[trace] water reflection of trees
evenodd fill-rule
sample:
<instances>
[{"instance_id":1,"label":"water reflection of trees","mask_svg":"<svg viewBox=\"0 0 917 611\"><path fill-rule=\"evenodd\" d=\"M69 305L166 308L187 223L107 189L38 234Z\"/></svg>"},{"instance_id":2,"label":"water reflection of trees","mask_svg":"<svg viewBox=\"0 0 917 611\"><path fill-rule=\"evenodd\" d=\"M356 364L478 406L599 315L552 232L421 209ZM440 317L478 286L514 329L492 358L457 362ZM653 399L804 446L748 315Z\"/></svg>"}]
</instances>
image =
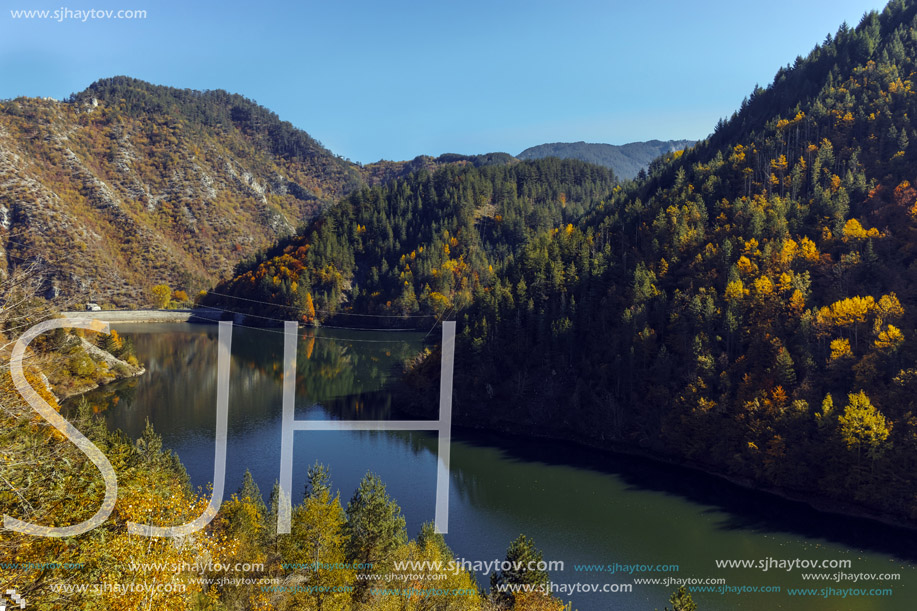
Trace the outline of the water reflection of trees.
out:
<instances>
[{"instance_id":1,"label":"water reflection of trees","mask_svg":"<svg viewBox=\"0 0 917 611\"><path fill-rule=\"evenodd\" d=\"M145 378L120 381L84 395L96 412L105 412L109 424L136 437L148 418L163 435L179 434L191 428L207 434L213 432L216 389L216 362L218 335L216 326L158 325L154 332L133 328L124 332L133 340L136 351L147 368ZM393 409L391 387L399 381L403 363L417 353L422 345L422 335L417 333L386 333L339 330L309 329L300 336L297 349L297 406L301 409L319 404L332 418L382 419L390 417ZM233 331L230 395L229 433L243 430L277 417L282 407L283 334L273 329L252 329L235 327Z\"/></svg>"},{"instance_id":2,"label":"water reflection of trees","mask_svg":"<svg viewBox=\"0 0 917 611\"><path fill-rule=\"evenodd\" d=\"M297 406L321 405L333 418L388 418L392 408L391 387L399 381L404 362L416 354L422 346L422 335L415 333L380 333L339 330L309 330L300 335L297 351ZM260 371L280 385L282 378L282 335L275 332L246 330L234 344L234 359L245 369Z\"/></svg>"},{"instance_id":3,"label":"water reflection of trees","mask_svg":"<svg viewBox=\"0 0 917 611\"><path fill-rule=\"evenodd\" d=\"M112 383L83 395L96 412L104 412L109 425L122 430L132 437L139 436L147 420L155 422L157 431L164 434L175 433L188 426L213 426L216 385L216 359L217 331L215 327L203 327L187 325L165 325L153 333L124 333L134 342L135 350L147 371L141 377ZM74 398L68 401L68 409L81 399ZM206 402L202 397L215 398Z\"/></svg>"}]
</instances>

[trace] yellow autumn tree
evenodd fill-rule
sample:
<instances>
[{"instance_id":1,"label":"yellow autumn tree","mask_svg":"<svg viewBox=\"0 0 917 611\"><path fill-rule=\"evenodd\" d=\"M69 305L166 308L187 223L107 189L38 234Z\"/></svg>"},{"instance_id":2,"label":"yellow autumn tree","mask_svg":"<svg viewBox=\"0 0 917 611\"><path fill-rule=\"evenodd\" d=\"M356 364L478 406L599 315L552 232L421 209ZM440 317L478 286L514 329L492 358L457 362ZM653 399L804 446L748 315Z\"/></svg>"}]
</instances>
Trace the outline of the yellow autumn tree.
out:
<instances>
[{"instance_id":1,"label":"yellow autumn tree","mask_svg":"<svg viewBox=\"0 0 917 611\"><path fill-rule=\"evenodd\" d=\"M843 236L845 241L854 240L861 240L869 238L874 238L883 237L881 233L875 228L865 229L857 219L851 218L845 224L842 231Z\"/></svg>"},{"instance_id":2,"label":"yellow autumn tree","mask_svg":"<svg viewBox=\"0 0 917 611\"><path fill-rule=\"evenodd\" d=\"M351 596L349 589L354 579L353 570L347 567L343 530L345 515L337 493L332 497L329 489L325 486L311 494L293 511L290 535L281 538L281 548L285 562L303 566L311 565L312 569L305 569L287 577L288 585L306 586L291 597L295 608L320 609L324 611L342 611L349 607Z\"/></svg>"},{"instance_id":3,"label":"yellow autumn tree","mask_svg":"<svg viewBox=\"0 0 917 611\"><path fill-rule=\"evenodd\" d=\"M168 285L164 284L160 284L153 287L151 291L154 299L154 302L159 309L166 309L168 308L172 298L172 291Z\"/></svg>"},{"instance_id":4,"label":"yellow autumn tree","mask_svg":"<svg viewBox=\"0 0 917 611\"><path fill-rule=\"evenodd\" d=\"M871 296L853 296L836 302L818 310L816 317L816 324L823 335L830 335L835 328L852 329L854 337L854 346L857 346L859 328L866 322L867 318L876 306L875 299Z\"/></svg>"},{"instance_id":5,"label":"yellow autumn tree","mask_svg":"<svg viewBox=\"0 0 917 611\"><path fill-rule=\"evenodd\" d=\"M725 299L729 302L737 302L742 300L748 292L745 288L743 282L740 280L733 280L727 284L725 291Z\"/></svg>"},{"instance_id":6,"label":"yellow autumn tree","mask_svg":"<svg viewBox=\"0 0 917 611\"><path fill-rule=\"evenodd\" d=\"M307 292L303 301L302 315L303 321L308 324L314 323L316 313L313 300L311 293Z\"/></svg>"},{"instance_id":7,"label":"yellow autumn tree","mask_svg":"<svg viewBox=\"0 0 917 611\"><path fill-rule=\"evenodd\" d=\"M896 320L900 318L904 315L904 309L894 292L884 295L879 299L876 308L876 323L880 325L892 320Z\"/></svg>"},{"instance_id":8,"label":"yellow autumn tree","mask_svg":"<svg viewBox=\"0 0 917 611\"><path fill-rule=\"evenodd\" d=\"M803 259L810 262L816 262L820 259L820 255L818 251L817 247L813 241L807 237L803 237L800 243L800 252Z\"/></svg>"},{"instance_id":9,"label":"yellow autumn tree","mask_svg":"<svg viewBox=\"0 0 917 611\"><path fill-rule=\"evenodd\" d=\"M856 450L858 463L864 449L870 458L875 459L882 453L891 430L891 424L887 422L884 416L872 403L865 392L861 390L857 394L848 394L848 401L843 415L838 418L838 431L848 450Z\"/></svg>"},{"instance_id":10,"label":"yellow autumn tree","mask_svg":"<svg viewBox=\"0 0 917 611\"><path fill-rule=\"evenodd\" d=\"M831 351L829 359L830 362L835 362L851 358L853 356L849 340L845 339L836 339L831 341L830 346Z\"/></svg>"},{"instance_id":11,"label":"yellow autumn tree","mask_svg":"<svg viewBox=\"0 0 917 611\"><path fill-rule=\"evenodd\" d=\"M482 602L477 585L472 575L464 570L449 570L449 563L453 557L442 536L434 532L433 524L425 524L416 540L400 546L395 553L396 562L412 563L401 569L393 569L392 573L395 577L392 583L403 590L417 592L408 596L378 596L371 601L370 607L375 611L423 611L435 609L439 611L476 611L482 609Z\"/></svg>"},{"instance_id":12,"label":"yellow autumn tree","mask_svg":"<svg viewBox=\"0 0 917 611\"><path fill-rule=\"evenodd\" d=\"M881 351L886 352L894 352L904 343L904 337L901 331L893 325L889 324L885 329L881 331L874 343L875 347Z\"/></svg>"}]
</instances>

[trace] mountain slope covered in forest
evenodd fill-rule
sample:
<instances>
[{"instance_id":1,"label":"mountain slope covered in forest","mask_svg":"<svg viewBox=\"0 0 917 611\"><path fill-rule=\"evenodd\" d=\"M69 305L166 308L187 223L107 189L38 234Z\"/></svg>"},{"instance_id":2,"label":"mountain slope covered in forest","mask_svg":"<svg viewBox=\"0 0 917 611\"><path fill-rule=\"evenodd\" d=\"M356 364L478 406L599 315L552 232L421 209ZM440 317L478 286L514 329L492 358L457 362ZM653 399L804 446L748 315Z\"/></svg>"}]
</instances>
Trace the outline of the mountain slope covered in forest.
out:
<instances>
[{"instance_id":1,"label":"mountain slope covered in forest","mask_svg":"<svg viewBox=\"0 0 917 611\"><path fill-rule=\"evenodd\" d=\"M199 91L158 86L124 76L100 80L65 101L30 98L0 101L0 270L11 271L38 262L40 271L46 278L45 295L61 300L94 301L120 307L151 304L150 287L162 283L191 295L213 286L241 260L294 233L323 209L366 184L379 185L423 168L432 170L445 165L487 166L518 162L508 154L420 156L411 161L382 161L361 166L334 155L306 133L244 97L219 90Z\"/></svg>"},{"instance_id":2,"label":"mountain slope covered in forest","mask_svg":"<svg viewBox=\"0 0 917 611\"><path fill-rule=\"evenodd\" d=\"M905 519L917 519L915 360L917 353L917 281L914 246L917 235L917 149L915 79L917 72L917 3L895 1L880 14L869 13L855 29L845 26L793 66L781 69L769 88L756 90L730 120L721 122L711 138L655 167L649 179L615 194L611 201L590 213L572 235L537 236L526 259L519 259L501 273L505 285L519 287L512 300L484 299L469 311L469 345L485 346L465 369L461 408L467 420L555 424L574 437L641 448L775 488L811 494ZM561 268L576 263L577 278L538 296L531 289L545 267ZM537 306L520 316L518 304L530 300Z\"/></svg>"},{"instance_id":3,"label":"mountain slope covered in forest","mask_svg":"<svg viewBox=\"0 0 917 611\"><path fill-rule=\"evenodd\" d=\"M378 315L377 324L411 325L469 307L479 293L490 290L501 267L519 253L530 235L564 225L572 230L572 223L603 201L616 184L611 170L573 160L548 159L504 164L448 163L431 173L425 169L379 186L359 189L312 223L304 232L238 265L234 279L217 286L206 303L237 312L247 312L259 320L299 318L311 323L334 317Z\"/></svg>"},{"instance_id":4,"label":"mountain slope covered in forest","mask_svg":"<svg viewBox=\"0 0 917 611\"><path fill-rule=\"evenodd\" d=\"M639 449L771 487L906 520L917 520L917 371L913 366L917 352L917 124L917 1L895 0L881 13L868 13L855 29L846 26L778 73L770 87L757 89L708 139L656 162L647 179L614 189L586 166L547 160L507 166L498 177L480 170L422 172L377 190L357 192L337 214L320 219L297 238L246 267L222 292L280 304L278 311L316 322L338 313L433 315L459 320L454 415L461 423L567 437L606 447ZM417 241L414 214L431 235ZM222 296L225 308L242 306Z\"/></svg>"}]
</instances>

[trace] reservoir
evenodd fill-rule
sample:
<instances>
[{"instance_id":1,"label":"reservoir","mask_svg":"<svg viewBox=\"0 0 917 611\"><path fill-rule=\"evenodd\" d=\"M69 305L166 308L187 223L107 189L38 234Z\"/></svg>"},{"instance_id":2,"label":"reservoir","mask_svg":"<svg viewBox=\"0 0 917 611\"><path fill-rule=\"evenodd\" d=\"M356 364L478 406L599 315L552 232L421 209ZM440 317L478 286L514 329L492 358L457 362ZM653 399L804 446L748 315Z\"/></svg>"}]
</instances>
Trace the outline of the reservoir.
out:
<instances>
[{"instance_id":1,"label":"reservoir","mask_svg":"<svg viewBox=\"0 0 917 611\"><path fill-rule=\"evenodd\" d=\"M700 611L776 609L816 611L905 610L917 603L917 534L863 521L828 515L681 468L552 441L511 438L454 427L452 439L448 543L457 557L473 562L503 559L510 542L522 532L533 539L547 561L563 561L563 569L550 572L554 583L577 592L557 595L580 610L661 611L681 579L710 590L692 593ZM112 427L139 438L148 419L180 458L195 486L205 488L213 476L217 368L217 326L174 323L115 326L131 342L148 373L138 378L118 382L84 395ZM302 329L297 352L296 419L402 419L391 389L398 383L403 363L424 348L425 333L325 329ZM301 431L295 433L293 503L302 501L307 468L317 460L328 466L344 507L368 469L379 474L402 509L411 538L434 516L437 457L435 432ZM280 329L233 328L226 495L238 489L248 468L266 497L279 476L280 462L283 336ZM825 568L802 568L802 562L825 563ZM754 566L726 566L727 561L747 561ZM489 586L489 576L477 574L480 585ZM438 329L425 339L438 339Z\"/></svg>"}]
</instances>

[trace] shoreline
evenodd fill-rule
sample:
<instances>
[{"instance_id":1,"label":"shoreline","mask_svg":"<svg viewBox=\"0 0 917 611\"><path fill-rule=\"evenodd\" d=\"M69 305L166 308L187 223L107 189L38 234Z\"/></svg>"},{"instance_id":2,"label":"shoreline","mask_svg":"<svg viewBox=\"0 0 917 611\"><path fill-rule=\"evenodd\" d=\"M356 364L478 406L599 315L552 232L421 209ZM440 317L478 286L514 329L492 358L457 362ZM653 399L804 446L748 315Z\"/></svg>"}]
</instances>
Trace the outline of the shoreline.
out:
<instances>
[{"instance_id":1,"label":"shoreline","mask_svg":"<svg viewBox=\"0 0 917 611\"><path fill-rule=\"evenodd\" d=\"M51 392L56 398L59 404L64 402L72 398L95 390L112 383L141 376L146 373L146 369L141 367L139 371L127 375L115 377L107 381L94 383L94 385L77 389L57 396L52 387Z\"/></svg>"},{"instance_id":2,"label":"shoreline","mask_svg":"<svg viewBox=\"0 0 917 611\"><path fill-rule=\"evenodd\" d=\"M94 362L106 364L113 377L107 380L103 379L98 379L83 385L70 388L58 395L53 388L48 388L57 399L59 404L72 397L81 395L111 383L126 379L136 378L146 373L146 368L141 365L135 366L126 361L122 360L105 350L80 337L82 347ZM118 373L119 366L124 373ZM44 374L47 381L47 376Z\"/></svg>"}]
</instances>

